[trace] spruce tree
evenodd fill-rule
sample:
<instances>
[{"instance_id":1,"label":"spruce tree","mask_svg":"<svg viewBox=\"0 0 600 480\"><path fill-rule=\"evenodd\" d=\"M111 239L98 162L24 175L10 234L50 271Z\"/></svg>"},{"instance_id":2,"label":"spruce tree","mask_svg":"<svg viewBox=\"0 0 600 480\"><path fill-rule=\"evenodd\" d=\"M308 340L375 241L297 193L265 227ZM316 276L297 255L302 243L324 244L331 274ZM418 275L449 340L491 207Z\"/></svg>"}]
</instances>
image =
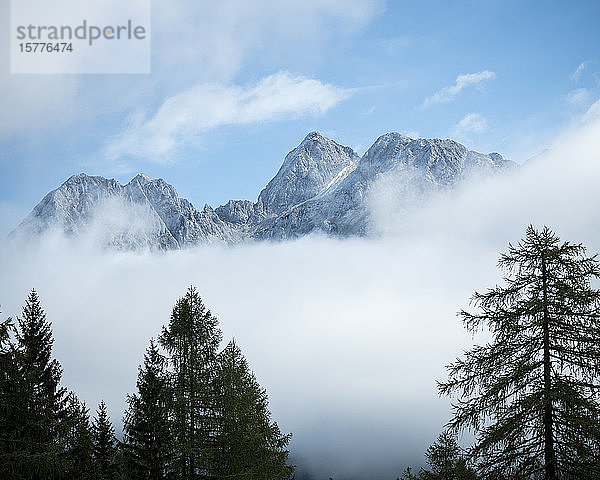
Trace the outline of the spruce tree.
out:
<instances>
[{"instance_id":1,"label":"spruce tree","mask_svg":"<svg viewBox=\"0 0 600 480\"><path fill-rule=\"evenodd\" d=\"M96 480L95 472L93 460L93 441L89 415L89 410L84 403L80 402L74 393L70 393L67 398L66 416L61 437L61 444L63 451L62 468L63 474L61 478L77 480Z\"/></svg>"},{"instance_id":2,"label":"spruce tree","mask_svg":"<svg viewBox=\"0 0 600 480\"><path fill-rule=\"evenodd\" d=\"M488 344L475 347L449 366L449 379L439 385L441 394L457 394L459 398L454 405L454 416L449 425L454 431L469 427L477 433L476 441L470 452L484 478L542 478L546 480L600 478L600 413L598 392L600 387L600 292L592 287L592 282L600 277L600 267L595 257L588 257L582 245L563 242L546 226L539 232L530 225L523 240L517 246L509 245L508 253L501 256L498 264L504 271L504 284L472 296L476 311L460 313L466 328L473 333L483 328L492 337Z\"/></svg>"},{"instance_id":3,"label":"spruce tree","mask_svg":"<svg viewBox=\"0 0 600 480\"><path fill-rule=\"evenodd\" d=\"M271 420L268 408L268 398L265 390L261 388L237 345L232 340L218 356L218 367L215 385L219 426L217 438L214 472L216 478L222 478L260 480L281 480L290 479L293 473L293 467L286 465L289 453L286 448L292 435L283 435L276 423Z\"/></svg>"},{"instance_id":4,"label":"spruce tree","mask_svg":"<svg viewBox=\"0 0 600 480\"><path fill-rule=\"evenodd\" d=\"M168 327L163 329L158 341L168 354L171 370L172 405L173 471L175 477L182 480L188 480L211 477L210 469L214 448L215 416L214 396L212 392L217 351L222 335L216 318L207 310L195 288L190 287L185 296L179 299L173 309Z\"/></svg>"},{"instance_id":5,"label":"spruce tree","mask_svg":"<svg viewBox=\"0 0 600 480\"><path fill-rule=\"evenodd\" d=\"M11 334L14 330L14 326L10 318L0 323L0 478L13 478L16 473L16 462L20 445L19 440L23 411L20 390L21 386L20 377L16 356L15 346L11 340Z\"/></svg>"},{"instance_id":6,"label":"spruce tree","mask_svg":"<svg viewBox=\"0 0 600 480\"><path fill-rule=\"evenodd\" d=\"M474 470L467 465L466 457L461 448L457 443L455 437L449 432L445 430L438 438L434 444L430 446L425 454L427 466L427 468L421 468L417 475L413 474L411 469L407 468L402 476L403 480L477 480L477 476Z\"/></svg>"},{"instance_id":7,"label":"spruce tree","mask_svg":"<svg viewBox=\"0 0 600 480\"><path fill-rule=\"evenodd\" d=\"M461 448L457 443L453 435L448 432L443 432L432 446L429 447L425 455L428 467L421 472L420 478L423 480L476 480L476 474L467 464Z\"/></svg>"},{"instance_id":8,"label":"spruce tree","mask_svg":"<svg viewBox=\"0 0 600 480\"><path fill-rule=\"evenodd\" d=\"M114 436L114 429L108 416L105 402L101 401L92 424L92 450L96 473L100 480L112 480L115 475L114 457L116 452L116 440Z\"/></svg>"},{"instance_id":9,"label":"spruce tree","mask_svg":"<svg viewBox=\"0 0 600 480\"><path fill-rule=\"evenodd\" d=\"M128 409L125 414L124 421L124 446L126 450L128 475L130 479L149 480L161 480L167 478L172 453L169 416L170 408L170 391L165 369L167 360L159 353L156 343L152 339L144 357L144 364L139 368L137 384L138 393L128 396Z\"/></svg>"},{"instance_id":10,"label":"spruce tree","mask_svg":"<svg viewBox=\"0 0 600 480\"><path fill-rule=\"evenodd\" d=\"M17 319L16 344L15 357L18 370L18 403L15 407L14 414L19 426L15 441L18 447L11 462L15 471L30 479L50 478L59 474L59 462L58 455L60 451L58 437L61 423L64 419L66 390L59 386L62 370L57 360L52 358L53 339L51 325L47 320L36 291L32 290L27 299L21 317Z\"/></svg>"}]
</instances>

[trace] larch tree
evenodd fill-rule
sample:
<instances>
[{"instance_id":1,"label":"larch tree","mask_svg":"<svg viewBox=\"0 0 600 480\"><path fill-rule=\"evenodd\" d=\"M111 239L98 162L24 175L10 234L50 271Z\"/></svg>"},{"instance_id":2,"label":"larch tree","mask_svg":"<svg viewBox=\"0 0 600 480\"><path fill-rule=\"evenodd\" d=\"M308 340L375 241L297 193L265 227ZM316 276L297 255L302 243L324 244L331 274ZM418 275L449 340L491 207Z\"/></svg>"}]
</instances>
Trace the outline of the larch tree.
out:
<instances>
[{"instance_id":1,"label":"larch tree","mask_svg":"<svg viewBox=\"0 0 600 480\"><path fill-rule=\"evenodd\" d=\"M270 417L267 393L258 383L239 347L232 340L218 356L218 366L215 387L219 428L217 434L214 472L217 478L223 478L257 480L286 480L291 478L295 469L287 464L289 452L287 448L291 435L282 434L277 424Z\"/></svg>"},{"instance_id":2,"label":"larch tree","mask_svg":"<svg viewBox=\"0 0 600 480\"><path fill-rule=\"evenodd\" d=\"M132 395L128 396L128 407L124 419L124 447L126 452L128 476L133 480L163 480L168 476L172 451L170 424L171 391L169 387L166 369L166 358L161 355L155 342L152 339L146 352L143 365L139 368L137 383L137 393Z\"/></svg>"},{"instance_id":3,"label":"larch tree","mask_svg":"<svg viewBox=\"0 0 600 480\"><path fill-rule=\"evenodd\" d=\"M524 239L501 256L498 266L504 270L503 284L473 295L472 301L476 310L459 312L466 328L474 333L482 329L492 338L486 345L476 346L448 366L449 379L439 384L441 394L458 396L449 426L452 430L471 429L476 432L476 440L469 452L483 478L564 480L562 479L600 479L600 410L599 406L600 348L600 292L592 287L600 275L600 267L595 257L586 256L586 250L582 245L563 242L546 226L540 232L529 225Z\"/></svg>"},{"instance_id":4,"label":"larch tree","mask_svg":"<svg viewBox=\"0 0 600 480\"><path fill-rule=\"evenodd\" d=\"M163 329L159 339L160 345L166 350L170 367L170 383L172 391L172 421L173 455L172 467L174 475L180 480L193 480L211 477L212 458L214 454L214 434L216 426L213 384L217 353L222 336L217 320L205 306L195 288L190 287L185 295L176 302L168 326Z\"/></svg>"}]
</instances>

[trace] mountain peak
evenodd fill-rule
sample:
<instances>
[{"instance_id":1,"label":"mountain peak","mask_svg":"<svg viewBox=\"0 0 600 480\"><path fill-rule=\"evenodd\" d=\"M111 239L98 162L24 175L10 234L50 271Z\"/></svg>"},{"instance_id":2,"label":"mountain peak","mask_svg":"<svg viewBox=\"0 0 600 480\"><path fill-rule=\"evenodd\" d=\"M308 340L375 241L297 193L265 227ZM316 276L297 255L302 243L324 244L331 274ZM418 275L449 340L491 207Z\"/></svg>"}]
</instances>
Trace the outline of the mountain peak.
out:
<instances>
[{"instance_id":1,"label":"mountain peak","mask_svg":"<svg viewBox=\"0 0 600 480\"><path fill-rule=\"evenodd\" d=\"M139 173L128 183L133 183L135 182L144 184L152 181L150 177L147 175L143 173Z\"/></svg>"},{"instance_id":2,"label":"mountain peak","mask_svg":"<svg viewBox=\"0 0 600 480\"><path fill-rule=\"evenodd\" d=\"M300 145L304 145L308 143L317 142L321 143L331 141L331 140L323 136L320 132L316 131L311 131L313 132L308 133L301 143Z\"/></svg>"},{"instance_id":3,"label":"mountain peak","mask_svg":"<svg viewBox=\"0 0 600 480\"><path fill-rule=\"evenodd\" d=\"M334 182L351 172L357 165L359 157L351 148L341 145L315 131L308 134L298 146L287 154L281 167L275 176L260 193L258 201L259 208L269 214L278 214L315 196L325 190Z\"/></svg>"},{"instance_id":4,"label":"mountain peak","mask_svg":"<svg viewBox=\"0 0 600 480\"><path fill-rule=\"evenodd\" d=\"M63 181L63 185L67 185L71 184L80 183L88 180L94 178L93 176L88 175L84 173L78 173L80 174L75 174L71 176L64 182Z\"/></svg>"},{"instance_id":5,"label":"mountain peak","mask_svg":"<svg viewBox=\"0 0 600 480\"><path fill-rule=\"evenodd\" d=\"M375 143L379 142L380 141L394 141L409 142L415 140L410 137L406 135L399 132L387 132L379 137L376 141Z\"/></svg>"}]
</instances>

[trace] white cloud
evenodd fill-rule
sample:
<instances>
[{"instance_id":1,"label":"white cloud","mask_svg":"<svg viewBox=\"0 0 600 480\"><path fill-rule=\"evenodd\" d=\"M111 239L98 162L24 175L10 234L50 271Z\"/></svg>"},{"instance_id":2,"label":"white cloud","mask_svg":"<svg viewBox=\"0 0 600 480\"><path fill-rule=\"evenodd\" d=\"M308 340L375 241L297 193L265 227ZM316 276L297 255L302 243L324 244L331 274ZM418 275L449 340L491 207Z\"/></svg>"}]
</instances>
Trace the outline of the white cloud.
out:
<instances>
[{"instance_id":1,"label":"white cloud","mask_svg":"<svg viewBox=\"0 0 600 480\"><path fill-rule=\"evenodd\" d=\"M487 123L485 118L480 113L469 113L456 124L452 129L452 136L459 139L463 139L470 134L479 134L487 131Z\"/></svg>"},{"instance_id":2,"label":"white cloud","mask_svg":"<svg viewBox=\"0 0 600 480\"><path fill-rule=\"evenodd\" d=\"M131 126L109 143L106 153L110 159L128 155L143 157L158 162L168 161L172 153L178 148L196 140L198 136L210 129L225 125L245 124L301 115L317 115L325 112L350 96L350 91L317 80L299 76L294 76L287 72L280 72L264 78L257 84L251 87L229 86L218 84L198 84L183 92L166 99L155 114L149 119L137 117L133 120Z\"/></svg>"},{"instance_id":3,"label":"white cloud","mask_svg":"<svg viewBox=\"0 0 600 480\"><path fill-rule=\"evenodd\" d=\"M0 72L0 88L3 92L0 104L0 139L22 134L51 132L77 124L87 126L94 121L102 122L107 115L122 115L139 105L151 104L154 99L176 94L194 83L228 83L247 64L257 65L267 71L277 71L294 59L314 59L326 54L333 40L351 36L370 22L381 10L382 0L263 0L256 2L237 0L218 2L207 0L152 0L152 75L134 77L105 75L10 75L8 67ZM0 0L0 34L8 39L10 27L10 0ZM9 48L0 50L0 63L9 66ZM91 138L98 132L90 125L87 132Z\"/></svg>"},{"instance_id":4,"label":"white cloud","mask_svg":"<svg viewBox=\"0 0 600 480\"><path fill-rule=\"evenodd\" d=\"M571 80L575 82L577 82L580 78L582 74L582 73L587 66L589 62L581 62L577 68L571 76Z\"/></svg>"},{"instance_id":5,"label":"white cloud","mask_svg":"<svg viewBox=\"0 0 600 480\"><path fill-rule=\"evenodd\" d=\"M454 85L442 88L429 97L425 99L422 105L422 108L426 108L432 105L443 103L447 103L453 101L460 92L467 87L472 85L476 86L480 86L482 82L495 78L496 74L491 71L486 70L480 72L460 75L456 78L456 82Z\"/></svg>"},{"instance_id":6,"label":"white cloud","mask_svg":"<svg viewBox=\"0 0 600 480\"><path fill-rule=\"evenodd\" d=\"M592 94L590 90L585 88L579 88L569 92L564 98L564 101L571 107L575 109L582 109L586 108L590 105Z\"/></svg>"},{"instance_id":7,"label":"white cloud","mask_svg":"<svg viewBox=\"0 0 600 480\"><path fill-rule=\"evenodd\" d=\"M258 3L245 0L231 0L224 2L189 0L157 0L153 5L153 34L157 37L153 44L156 55L156 67L168 73L174 70L195 74L200 78L228 81L249 59L262 64L267 60L282 60L289 64L290 58L319 56L332 38L352 34L369 23L376 14L381 11L382 0L262 0Z\"/></svg>"},{"instance_id":8,"label":"white cloud","mask_svg":"<svg viewBox=\"0 0 600 480\"><path fill-rule=\"evenodd\" d=\"M590 106L586 112L583 117L583 124L589 123L600 120L600 98Z\"/></svg>"},{"instance_id":9,"label":"white cloud","mask_svg":"<svg viewBox=\"0 0 600 480\"><path fill-rule=\"evenodd\" d=\"M373 105L371 107L367 109L362 112L362 115L369 116L367 115L372 115L375 111L377 106Z\"/></svg>"}]
</instances>

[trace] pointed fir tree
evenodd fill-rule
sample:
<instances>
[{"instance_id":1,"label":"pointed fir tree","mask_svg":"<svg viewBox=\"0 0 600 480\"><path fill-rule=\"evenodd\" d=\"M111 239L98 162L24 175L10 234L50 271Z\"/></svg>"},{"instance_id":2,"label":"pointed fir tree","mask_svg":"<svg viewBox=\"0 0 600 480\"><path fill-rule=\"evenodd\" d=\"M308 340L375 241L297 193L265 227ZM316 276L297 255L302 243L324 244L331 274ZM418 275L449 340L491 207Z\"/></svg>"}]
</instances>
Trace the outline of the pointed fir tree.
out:
<instances>
[{"instance_id":1,"label":"pointed fir tree","mask_svg":"<svg viewBox=\"0 0 600 480\"><path fill-rule=\"evenodd\" d=\"M420 475L420 479L425 480L476 480L477 477L474 471L468 466L464 455L454 436L446 431L441 434L433 445L429 447L425 455L428 468L423 470Z\"/></svg>"},{"instance_id":2,"label":"pointed fir tree","mask_svg":"<svg viewBox=\"0 0 600 480\"><path fill-rule=\"evenodd\" d=\"M214 472L216 478L222 478L258 480L286 480L292 478L294 467L287 465L288 453L287 447L292 435L283 435L276 423L271 420L268 408L268 399L265 389L261 388L237 345L232 340L218 356L218 365L215 388L219 426L216 442L216 450Z\"/></svg>"},{"instance_id":3,"label":"pointed fir tree","mask_svg":"<svg viewBox=\"0 0 600 480\"><path fill-rule=\"evenodd\" d=\"M92 424L92 449L93 457L97 478L100 480L112 480L115 475L114 457L116 452L116 440L114 436L114 429L109 419L105 402L101 401Z\"/></svg>"},{"instance_id":4,"label":"pointed fir tree","mask_svg":"<svg viewBox=\"0 0 600 480\"><path fill-rule=\"evenodd\" d=\"M64 420L66 389L59 386L62 370L57 360L52 358L53 339L51 325L47 320L36 291L32 290L27 299L21 317L17 319L16 344L15 357L19 375L18 388L19 402L14 408L15 417L20 424L14 444L19 446L11 462L13 470L30 479L50 478L58 474L60 446L57 440L61 424Z\"/></svg>"},{"instance_id":5,"label":"pointed fir tree","mask_svg":"<svg viewBox=\"0 0 600 480\"><path fill-rule=\"evenodd\" d=\"M0 323L0 478L12 478L16 471L16 461L19 456L20 440L20 433L24 412L22 408L22 402L20 374L17 362L15 345L11 340L11 335L14 331L14 326L10 318Z\"/></svg>"},{"instance_id":6,"label":"pointed fir tree","mask_svg":"<svg viewBox=\"0 0 600 480\"><path fill-rule=\"evenodd\" d=\"M93 460L93 443L92 432L89 415L89 410L84 403L80 402L74 393L70 393L67 398L67 403L65 420L61 437L61 444L63 451L61 464L63 474L61 478L77 480L95 480L96 476Z\"/></svg>"},{"instance_id":7,"label":"pointed fir tree","mask_svg":"<svg viewBox=\"0 0 600 480\"><path fill-rule=\"evenodd\" d=\"M438 438L434 444L429 447L425 453L427 468L421 468L418 474L413 474L411 468L407 468L404 473L402 479L405 480L477 480L478 478L474 470L468 466L466 456L453 435L449 432L445 430Z\"/></svg>"},{"instance_id":8,"label":"pointed fir tree","mask_svg":"<svg viewBox=\"0 0 600 480\"><path fill-rule=\"evenodd\" d=\"M172 423L173 454L172 469L175 477L182 480L189 480L209 477L214 447L215 417L214 397L212 390L217 351L222 335L216 318L207 310L195 288L190 287L185 296L179 299L173 309L168 327L164 328L159 338L160 344L167 352L171 368L172 408Z\"/></svg>"},{"instance_id":9,"label":"pointed fir tree","mask_svg":"<svg viewBox=\"0 0 600 480\"><path fill-rule=\"evenodd\" d=\"M144 364L139 368L137 384L138 393L128 396L128 409L125 414L124 421L124 447L126 452L128 477L133 480L163 480L168 476L172 447L170 431L170 390L166 373L166 359L161 355L155 343L152 339L144 357Z\"/></svg>"},{"instance_id":10,"label":"pointed fir tree","mask_svg":"<svg viewBox=\"0 0 600 480\"><path fill-rule=\"evenodd\" d=\"M475 347L449 366L449 379L439 385L441 394L458 394L459 399L454 405L454 416L449 425L454 431L469 427L477 433L477 440L470 452L483 478L542 478L546 480L600 478L600 413L598 393L600 389L600 292L592 287L592 281L600 278L600 267L595 257L586 257L584 246L562 242L548 227L538 232L530 225L524 239L516 246L509 245L508 253L501 256L499 266L505 270L504 284L474 295L472 299L478 310L472 313L464 311L460 313L467 329L472 332L485 328L491 336L491 341L485 345Z\"/></svg>"}]
</instances>

